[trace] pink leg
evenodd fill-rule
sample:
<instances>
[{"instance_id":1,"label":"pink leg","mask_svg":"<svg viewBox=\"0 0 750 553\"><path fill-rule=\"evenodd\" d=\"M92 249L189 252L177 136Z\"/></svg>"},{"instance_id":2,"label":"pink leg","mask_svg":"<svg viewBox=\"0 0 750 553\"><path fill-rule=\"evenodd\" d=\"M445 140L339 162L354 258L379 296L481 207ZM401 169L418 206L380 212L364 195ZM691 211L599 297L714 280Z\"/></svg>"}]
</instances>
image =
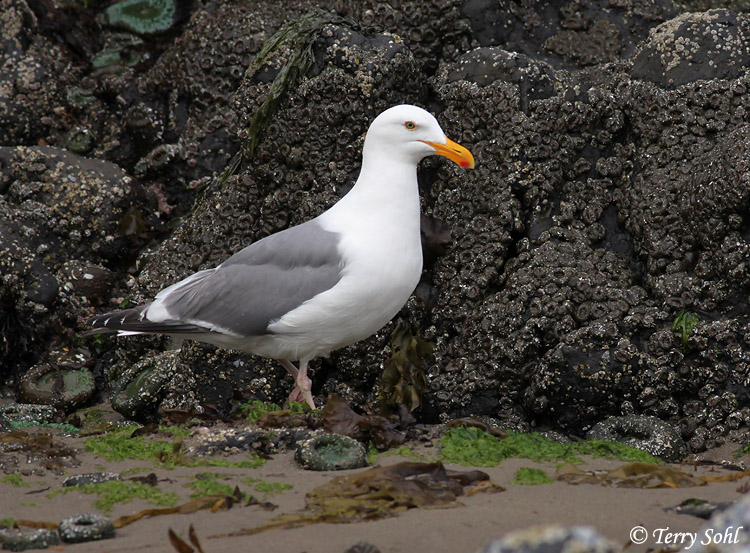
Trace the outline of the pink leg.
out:
<instances>
[{"instance_id":1,"label":"pink leg","mask_svg":"<svg viewBox=\"0 0 750 553\"><path fill-rule=\"evenodd\" d=\"M292 376L296 380L298 374L298 370L294 365L293 363L286 359L278 359L278 361Z\"/></svg>"},{"instance_id":2,"label":"pink leg","mask_svg":"<svg viewBox=\"0 0 750 553\"><path fill-rule=\"evenodd\" d=\"M278 360L290 373L295 379L295 386L289 396L288 401L304 402L315 410L315 405L312 397L311 390L312 381L307 375L308 365L308 361L300 361L299 371L289 360Z\"/></svg>"}]
</instances>

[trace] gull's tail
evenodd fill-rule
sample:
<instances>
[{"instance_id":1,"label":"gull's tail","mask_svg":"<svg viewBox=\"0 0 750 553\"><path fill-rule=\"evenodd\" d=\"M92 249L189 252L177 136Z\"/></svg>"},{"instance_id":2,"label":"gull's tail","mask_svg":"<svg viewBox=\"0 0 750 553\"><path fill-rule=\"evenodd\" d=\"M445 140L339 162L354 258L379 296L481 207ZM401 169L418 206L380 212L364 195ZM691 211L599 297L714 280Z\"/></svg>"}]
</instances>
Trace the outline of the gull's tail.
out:
<instances>
[{"instance_id":1,"label":"gull's tail","mask_svg":"<svg viewBox=\"0 0 750 553\"><path fill-rule=\"evenodd\" d=\"M177 320L171 320L153 321L148 319L147 313L151 303L139 307L106 313L93 317L85 322L94 328L83 335L91 335L117 332L119 336L143 334L185 334L206 333L207 329L196 325Z\"/></svg>"}]
</instances>

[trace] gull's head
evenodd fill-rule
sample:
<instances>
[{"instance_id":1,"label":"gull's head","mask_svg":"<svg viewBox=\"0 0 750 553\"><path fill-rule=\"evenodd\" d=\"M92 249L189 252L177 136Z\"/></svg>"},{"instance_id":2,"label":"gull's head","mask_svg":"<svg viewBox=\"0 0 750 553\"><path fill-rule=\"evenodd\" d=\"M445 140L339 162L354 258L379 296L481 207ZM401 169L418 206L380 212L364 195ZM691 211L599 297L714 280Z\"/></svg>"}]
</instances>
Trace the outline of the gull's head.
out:
<instances>
[{"instance_id":1,"label":"gull's head","mask_svg":"<svg viewBox=\"0 0 750 553\"><path fill-rule=\"evenodd\" d=\"M440 155L448 158L464 168L474 168L474 158L467 149L447 138L434 116L423 109L412 105L399 105L387 109L375 118L367 131L363 156L375 154L391 160L399 160L416 165L422 159L430 155Z\"/></svg>"}]
</instances>

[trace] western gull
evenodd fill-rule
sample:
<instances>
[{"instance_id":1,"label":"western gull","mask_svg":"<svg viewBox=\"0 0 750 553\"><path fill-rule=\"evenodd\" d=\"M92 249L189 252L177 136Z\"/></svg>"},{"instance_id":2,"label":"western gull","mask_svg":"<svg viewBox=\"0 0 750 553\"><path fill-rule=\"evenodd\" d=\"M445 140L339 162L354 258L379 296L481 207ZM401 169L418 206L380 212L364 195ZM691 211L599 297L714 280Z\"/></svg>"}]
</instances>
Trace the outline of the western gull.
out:
<instances>
[{"instance_id":1,"label":"western gull","mask_svg":"<svg viewBox=\"0 0 750 553\"><path fill-rule=\"evenodd\" d=\"M201 341L278 360L296 380L288 401L302 401L314 408L308 364L314 358L366 338L382 328L401 309L421 279L422 263L417 165L424 157L435 154L448 158L464 168L474 168L474 158L466 148L448 139L431 113L412 105L399 105L383 111L370 125L364 141L360 174L353 188L332 207L314 219L263 238L239 251L215 268L202 270L160 291L150 303L134 308L99 315L86 322L95 328L90 333L116 332L120 335L159 334Z\"/></svg>"}]
</instances>

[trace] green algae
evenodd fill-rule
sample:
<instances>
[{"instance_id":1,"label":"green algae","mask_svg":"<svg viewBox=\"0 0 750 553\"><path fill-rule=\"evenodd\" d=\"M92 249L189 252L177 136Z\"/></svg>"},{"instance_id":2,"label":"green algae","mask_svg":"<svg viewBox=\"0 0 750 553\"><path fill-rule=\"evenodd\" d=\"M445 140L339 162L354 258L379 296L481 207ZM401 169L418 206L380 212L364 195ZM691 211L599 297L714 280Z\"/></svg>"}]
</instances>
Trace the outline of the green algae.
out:
<instances>
[{"instance_id":1,"label":"green algae","mask_svg":"<svg viewBox=\"0 0 750 553\"><path fill-rule=\"evenodd\" d=\"M698 317L695 313L682 309L675 319L672 326L673 332L681 338L683 346L683 350L687 352L689 349L689 338L699 321Z\"/></svg>"},{"instance_id":2,"label":"green algae","mask_svg":"<svg viewBox=\"0 0 750 553\"><path fill-rule=\"evenodd\" d=\"M373 465L377 460L380 454L373 441L371 439L368 443L366 460L368 465L369 466Z\"/></svg>"},{"instance_id":3,"label":"green algae","mask_svg":"<svg viewBox=\"0 0 750 553\"><path fill-rule=\"evenodd\" d=\"M15 527L16 521L13 517L8 517L0 519L0 528L11 528Z\"/></svg>"},{"instance_id":4,"label":"green algae","mask_svg":"<svg viewBox=\"0 0 750 553\"><path fill-rule=\"evenodd\" d=\"M179 426L175 426L159 425L157 430L162 433L174 435L174 436L185 437L189 436L191 434L191 430L188 428Z\"/></svg>"},{"instance_id":5,"label":"green algae","mask_svg":"<svg viewBox=\"0 0 750 553\"><path fill-rule=\"evenodd\" d=\"M284 96L297 87L314 62L313 46L325 25L340 23L344 20L338 16L324 12L312 12L296 19L291 23L282 27L266 42L256 56L248 72L249 76L260 70L271 54L286 46L290 49L291 55L274 79L261 106L256 110L248 126L249 139L244 152L247 159L252 158L255 149Z\"/></svg>"},{"instance_id":6,"label":"green algae","mask_svg":"<svg viewBox=\"0 0 750 553\"><path fill-rule=\"evenodd\" d=\"M553 481L547 474L546 472L540 469L527 467L522 467L517 470L515 474L514 480L510 482L511 484L522 485L536 485L552 483Z\"/></svg>"},{"instance_id":7,"label":"green algae","mask_svg":"<svg viewBox=\"0 0 750 553\"><path fill-rule=\"evenodd\" d=\"M0 478L0 483L6 484L15 487L29 487L29 484L22 479L21 475L14 473L8 474Z\"/></svg>"},{"instance_id":8,"label":"green algae","mask_svg":"<svg viewBox=\"0 0 750 553\"><path fill-rule=\"evenodd\" d=\"M258 400L252 400L248 402L239 404L238 414L246 420L254 422L260 419L265 413L281 410L281 407L274 403L268 403Z\"/></svg>"},{"instance_id":9,"label":"green algae","mask_svg":"<svg viewBox=\"0 0 750 553\"><path fill-rule=\"evenodd\" d=\"M641 462L651 464L660 464L660 459L642 450L622 443L602 440L588 440L569 444L575 453L579 455L588 455L601 458L622 460L628 462Z\"/></svg>"},{"instance_id":10,"label":"green algae","mask_svg":"<svg viewBox=\"0 0 750 553\"><path fill-rule=\"evenodd\" d=\"M274 495L293 488L294 487L290 484L282 482L269 482L261 481L254 486L254 490L260 493L268 495Z\"/></svg>"},{"instance_id":11,"label":"green algae","mask_svg":"<svg viewBox=\"0 0 750 553\"><path fill-rule=\"evenodd\" d=\"M67 434L78 434L79 430L76 426L66 423L44 423L38 422L16 421L12 421L11 425L14 429L18 429L30 427L39 427L55 429Z\"/></svg>"},{"instance_id":12,"label":"green algae","mask_svg":"<svg viewBox=\"0 0 750 553\"><path fill-rule=\"evenodd\" d=\"M266 460L258 456L248 455L248 460L244 461L229 461L225 459L205 459L191 460L186 463L188 466L199 467L197 466L208 467L217 467L240 468L259 468L265 464Z\"/></svg>"},{"instance_id":13,"label":"green algae","mask_svg":"<svg viewBox=\"0 0 750 553\"><path fill-rule=\"evenodd\" d=\"M194 479L184 486L195 490L190 497L195 499L200 497L216 495L232 496L236 496L238 491L243 500L251 498L249 494L240 490L238 486L234 486L226 482L234 477L230 475L208 472L202 472L195 475ZM268 496L280 493L292 488L292 485L282 482L268 482L258 478L248 477L241 480L244 484L250 487L256 492Z\"/></svg>"},{"instance_id":14,"label":"green algae","mask_svg":"<svg viewBox=\"0 0 750 553\"><path fill-rule=\"evenodd\" d=\"M443 461L470 466L496 466L503 460L509 458L526 458L539 462L563 462L578 463L582 462L579 456L584 455L629 461L637 461L658 464L658 459L639 449L615 442L595 440L561 444L538 433L512 433L504 439L498 439L478 428L461 426L449 429L441 439L441 457Z\"/></svg>"},{"instance_id":15,"label":"green algae","mask_svg":"<svg viewBox=\"0 0 750 553\"><path fill-rule=\"evenodd\" d=\"M264 481L258 478L243 478L242 482L253 488L257 492L268 496L280 493L293 488L291 484L280 482L270 482Z\"/></svg>"},{"instance_id":16,"label":"green algae","mask_svg":"<svg viewBox=\"0 0 750 553\"><path fill-rule=\"evenodd\" d=\"M51 498L61 494L75 492L98 495L98 499L94 502L94 506L105 514L111 513L113 507L118 504L128 503L135 499L141 499L153 505L168 507L178 505L178 496L173 492L164 492L156 487L133 481L108 481L95 484L87 484L59 489L46 494L46 497Z\"/></svg>"},{"instance_id":17,"label":"green algae","mask_svg":"<svg viewBox=\"0 0 750 553\"><path fill-rule=\"evenodd\" d=\"M202 472L195 475L194 480L184 485L195 490L190 496L192 498L197 498L214 495L233 496L235 487L221 481L231 478L230 476L214 473L206 472ZM243 497L247 494L242 493Z\"/></svg>"},{"instance_id":18,"label":"green algae","mask_svg":"<svg viewBox=\"0 0 750 553\"><path fill-rule=\"evenodd\" d=\"M419 459L420 456L414 451L408 447L404 446L392 449L387 451L388 454L397 455L404 457L415 459Z\"/></svg>"},{"instance_id":19,"label":"green algae","mask_svg":"<svg viewBox=\"0 0 750 553\"><path fill-rule=\"evenodd\" d=\"M139 427L133 426L127 426L104 435L91 437L85 440L85 449L90 452L103 458L108 461L122 461L127 459L142 460L152 460L163 461L167 455L175 454L175 448L179 445L172 442L160 440L147 440L141 436L131 437L132 433Z\"/></svg>"},{"instance_id":20,"label":"green algae","mask_svg":"<svg viewBox=\"0 0 750 553\"><path fill-rule=\"evenodd\" d=\"M254 422L258 421L268 413L281 411L284 409L275 403L265 402L258 400L252 400L248 402L239 404L239 415L249 421ZM310 407L305 404L297 402L290 402L288 410L294 414L302 414L311 410Z\"/></svg>"},{"instance_id":21,"label":"green algae","mask_svg":"<svg viewBox=\"0 0 750 553\"><path fill-rule=\"evenodd\" d=\"M164 468L171 470L177 466L202 467L257 468L264 464L266 460L254 455L248 455L246 460L240 461L229 461L225 459L214 459L208 458L194 459L186 457L182 449L182 436L190 431L180 427L159 426L160 431L176 435L176 439L172 441L149 439L143 436L132 436L137 426L130 426L115 430L106 435L90 437L85 442L86 450L103 458L108 461L122 461L128 459L137 460L156 461Z\"/></svg>"}]
</instances>

